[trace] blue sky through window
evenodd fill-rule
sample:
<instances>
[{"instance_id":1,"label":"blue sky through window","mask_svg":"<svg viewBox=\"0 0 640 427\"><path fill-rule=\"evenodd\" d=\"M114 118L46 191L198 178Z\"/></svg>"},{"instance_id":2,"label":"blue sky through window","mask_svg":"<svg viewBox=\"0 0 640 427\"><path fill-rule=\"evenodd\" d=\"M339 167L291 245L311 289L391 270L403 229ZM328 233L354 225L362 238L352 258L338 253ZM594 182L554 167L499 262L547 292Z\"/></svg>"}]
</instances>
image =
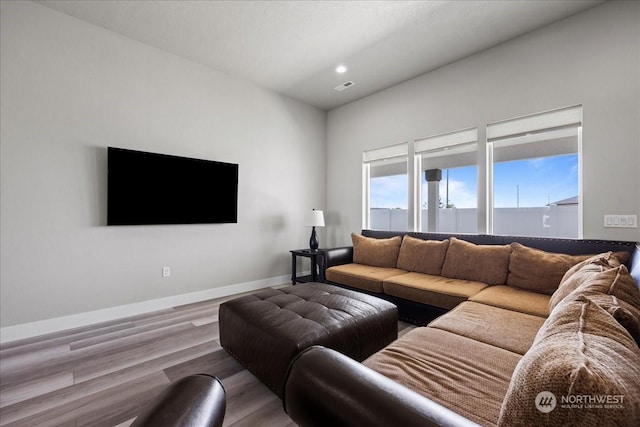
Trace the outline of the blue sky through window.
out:
<instances>
[{"instance_id":1,"label":"blue sky through window","mask_svg":"<svg viewBox=\"0 0 640 427\"><path fill-rule=\"evenodd\" d=\"M494 207L538 207L576 196L578 195L578 154L573 154L555 156L496 163L494 167Z\"/></svg>"},{"instance_id":2,"label":"blue sky through window","mask_svg":"<svg viewBox=\"0 0 640 427\"><path fill-rule=\"evenodd\" d=\"M494 167L494 207L535 207L542 206L578 195L578 154L555 156L496 163ZM371 208L407 209L407 175L396 175L371 179ZM477 166L472 166L449 169L449 202L459 208L477 208ZM440 197L444 204L446 196L446 173L443 169L443 176L440 185ZM426 201L426 181L422 175L423 197Z\"/></svg>"}]
</instances>

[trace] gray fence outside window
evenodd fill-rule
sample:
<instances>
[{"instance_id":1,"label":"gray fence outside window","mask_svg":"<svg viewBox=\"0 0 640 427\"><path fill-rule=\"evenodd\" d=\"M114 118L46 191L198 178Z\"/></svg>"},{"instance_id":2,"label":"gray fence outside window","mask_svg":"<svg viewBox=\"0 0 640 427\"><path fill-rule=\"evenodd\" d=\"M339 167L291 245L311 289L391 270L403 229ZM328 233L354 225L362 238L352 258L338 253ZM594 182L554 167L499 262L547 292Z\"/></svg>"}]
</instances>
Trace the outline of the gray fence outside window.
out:
<instances>
[{"instance_id":1,"label":"gray fence outside window","mask_svg":"<svg viewBox=\"0 0 640 427\"><path fill-rule=\"evenodd\" d=\"M552 206L521 208L495 208L494 213L494 234L543 237L578 238L578 205L550 205ZM450 208L448 209L439 209L438 232L451 233L477 233L477 208ZM371 208L370 228L378 230L408 231L408 213L406 209ZM422 209L422 225L427 224L427 211Z\"/></svg>"}]
</instances>

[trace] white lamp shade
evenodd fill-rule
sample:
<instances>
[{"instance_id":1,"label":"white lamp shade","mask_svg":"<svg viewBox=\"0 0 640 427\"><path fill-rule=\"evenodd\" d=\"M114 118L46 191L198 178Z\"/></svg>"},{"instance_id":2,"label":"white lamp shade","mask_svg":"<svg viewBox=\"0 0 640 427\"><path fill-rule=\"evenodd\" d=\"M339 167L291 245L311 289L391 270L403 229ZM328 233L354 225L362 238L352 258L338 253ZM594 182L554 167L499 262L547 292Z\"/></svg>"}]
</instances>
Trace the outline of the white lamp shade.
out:
<instances>
[{"instance_id":1,"label":"white lamp shade","mask_svg":"<svg viewBox=\"0 0 640 427\"><path fill-rule=\"evenodd\" d=\"M305 220L305 225L308 226L324 227L325 223L324 222L324 218L323 211L321 210L312 210L307 213Z\"/></svg>"}]
</instances>

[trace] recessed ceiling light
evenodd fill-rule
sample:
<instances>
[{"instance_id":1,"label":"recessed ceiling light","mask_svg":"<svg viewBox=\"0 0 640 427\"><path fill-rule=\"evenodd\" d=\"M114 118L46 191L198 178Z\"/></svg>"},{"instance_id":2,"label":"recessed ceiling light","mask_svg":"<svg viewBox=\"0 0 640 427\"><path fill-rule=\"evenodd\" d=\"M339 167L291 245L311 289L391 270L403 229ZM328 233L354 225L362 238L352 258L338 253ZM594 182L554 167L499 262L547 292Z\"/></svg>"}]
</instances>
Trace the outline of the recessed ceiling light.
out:
<instances>
[{"instance_id":1,"label":"recessed ceiling light","mask_svg":"<svg viewBox=\"0 0 640 427\"><path fill-rule=\"evenodd\" d=\"M336 67L335 71L340 74L342 74L346 72L347 71L347 67L343 65L340 65Z\"/></svg>"}]
</instances>

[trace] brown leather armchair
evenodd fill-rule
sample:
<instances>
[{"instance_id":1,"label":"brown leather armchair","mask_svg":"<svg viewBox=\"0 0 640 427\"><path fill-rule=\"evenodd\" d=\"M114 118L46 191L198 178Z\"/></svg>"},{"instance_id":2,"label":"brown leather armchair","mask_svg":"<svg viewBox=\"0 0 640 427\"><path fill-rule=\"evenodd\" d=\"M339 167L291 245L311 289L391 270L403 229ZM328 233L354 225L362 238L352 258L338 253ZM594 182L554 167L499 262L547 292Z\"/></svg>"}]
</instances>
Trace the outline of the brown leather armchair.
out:
<instances>
[{"instance_id":1,"label":"brown leather armchair","mask_svg":"<svg viewBox=\"0 0 640 427\"><path fill-rule=\"evenodd\" d=\"M185 377L168 386L160 395L144 407L142 411L130 427L218 427L222 426L226 408L226 395L222 384L218 378L204 374L198 374Z\"/></svg>"}]
</instances>

